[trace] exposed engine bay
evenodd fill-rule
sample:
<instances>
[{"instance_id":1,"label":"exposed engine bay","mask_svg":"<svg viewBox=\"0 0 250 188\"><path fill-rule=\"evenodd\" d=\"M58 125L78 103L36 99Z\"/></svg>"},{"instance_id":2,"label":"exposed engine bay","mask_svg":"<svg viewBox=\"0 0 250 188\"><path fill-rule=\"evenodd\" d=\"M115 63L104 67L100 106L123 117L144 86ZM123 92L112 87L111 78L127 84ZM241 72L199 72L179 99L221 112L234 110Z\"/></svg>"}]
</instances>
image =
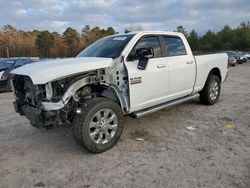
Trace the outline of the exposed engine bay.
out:
<instances>
[{"instance_id":1,"label":"exposed engine bay","mask_svg":"<svg viewBox=\"0 0 250 188\"><path fill-rule=\"evenodd\" d=\"M112 91L107 84L105 85L104 75L104 71L99 70L98 72L92 72L84 74L69 77L56 81L50 82L44 85L34 85L31 80L28 76L16 75L13 76L13 84L15 89L16 101L14 102L15 110L22 115L27 116L33 126L38 127L46 127L52 125L57 125L70 123L72 121L75 111L82 105L84 105L84 101L101 95L106 95L107 91L112 94ZM115 100L119 100L112 95Z\"/></svg>"}]
</instances>

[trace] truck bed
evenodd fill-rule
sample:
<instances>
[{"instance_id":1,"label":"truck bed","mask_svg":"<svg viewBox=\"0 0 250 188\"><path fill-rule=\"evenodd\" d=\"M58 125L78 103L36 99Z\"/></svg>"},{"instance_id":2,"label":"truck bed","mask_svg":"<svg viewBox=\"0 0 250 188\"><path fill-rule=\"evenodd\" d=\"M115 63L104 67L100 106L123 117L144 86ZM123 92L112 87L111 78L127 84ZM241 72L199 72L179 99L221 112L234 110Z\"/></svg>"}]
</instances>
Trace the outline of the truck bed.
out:
<instances>
[{"instance_id":1,"label":"truck bed","mask_svg":"<svg viewBox=\"0 0 250 188\"><path fill-rule=\"evenodd\" d=\"M202 53L204 54L194 55L194 57L196 61L197 75L196 79L195 86L194 90L197 91L201 90L203 88L207 78L207 75L210 73L207 71L211 71L213 69L217 69L218 71L223 70L227 70L228 64L227 60L228 58L227 54L225 53ZM227 71L222 71L220 72L221 76L221 80L222 82L224 81L226 77Z\"/></svg>"}]
</instances>

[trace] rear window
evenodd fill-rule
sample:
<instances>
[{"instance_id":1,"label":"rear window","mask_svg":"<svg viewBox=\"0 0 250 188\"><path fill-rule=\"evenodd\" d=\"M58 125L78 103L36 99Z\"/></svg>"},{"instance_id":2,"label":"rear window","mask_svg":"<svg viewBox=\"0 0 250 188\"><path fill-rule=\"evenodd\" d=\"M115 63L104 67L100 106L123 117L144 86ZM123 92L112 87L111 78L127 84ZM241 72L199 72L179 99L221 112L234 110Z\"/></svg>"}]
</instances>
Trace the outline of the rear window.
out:
<instances>
[{"instance_id":1,"label":"rear window","mask_svg":"<svg viewBox=\"0 0 250 188\"><path fill-rule=\"evenodd\" d=\"M163 36L167 56L173 56L186 55L187 53L184 45L181 38L177 37L169 36Z\"/></svg>"}]
</instances>

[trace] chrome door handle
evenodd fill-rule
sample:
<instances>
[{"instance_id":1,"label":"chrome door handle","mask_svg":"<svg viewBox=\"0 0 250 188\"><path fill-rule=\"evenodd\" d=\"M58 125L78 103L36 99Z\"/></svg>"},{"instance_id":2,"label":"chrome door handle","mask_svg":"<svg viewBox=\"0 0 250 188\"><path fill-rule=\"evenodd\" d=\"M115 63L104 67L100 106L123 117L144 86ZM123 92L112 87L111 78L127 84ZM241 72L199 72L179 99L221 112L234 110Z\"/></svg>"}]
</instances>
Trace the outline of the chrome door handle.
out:
<instances>
[{"instance_id":1,"label":"chrome door handle","mask_svg":"<svg viewBox=\"0 0 250 188\"><path fill-rule=\"evenodd\" d=\"M156 68L163 68L167 66L164 64L160 64L156 66L158 67Z\"/></svg>"},{"instance_id":2,"label":"chrome door handle","mask_svg":"<svg viewBox=\"0 0 250 188\"><path fill-rule=\"evenodd\" d=\"M185 63L189 64L193 64L195 62L193 61L188 61Z\"/></svg>"}]
</instances>

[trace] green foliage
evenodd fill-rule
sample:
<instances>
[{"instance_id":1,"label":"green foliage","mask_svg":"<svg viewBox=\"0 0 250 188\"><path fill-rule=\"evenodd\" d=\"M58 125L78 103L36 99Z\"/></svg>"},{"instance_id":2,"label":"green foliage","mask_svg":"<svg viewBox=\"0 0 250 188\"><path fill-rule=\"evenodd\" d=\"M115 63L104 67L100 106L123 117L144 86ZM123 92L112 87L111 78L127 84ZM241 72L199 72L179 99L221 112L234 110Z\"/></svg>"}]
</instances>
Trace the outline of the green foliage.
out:
<instances>
[{"instance_id":1,"label":"green foliage","mask_svg":"<svg viewBox=\"0 0 250 188\"><path fill-rule=\"evenodd\" d=\"M63 34L63 38L65 42L66 43L68 48L67 49L67 56L75 56L77 51L78 51L78 48L80 40L79 33L78 34L77 30L73 29L70 27L66 29Z\"/></svg>"},{"instance_id":2,"label":"green foliage","mask_svg":"<svg viewBox=\"0 0 250 188\"><path fill-rule=\"evenodd\" d=\"M216 42L217 38L217 37L215 33L209 30L203 37L202 36L199 42L200 43L199 46L200 46L199 50L206 51L215 50L217 47L217 40Z\"/></svg>"},{"instance_id":3,"label":"green foliage","mask_svg":"<svg viewBox=\"0 0 250 188\"><path fill-rule=\"evenodd\" d=\"M105 29L101 29L98 27L97 26L91 29L89 25L86 25L82 30L82 36L85 43L89 45L90 44L101 38L106 36L115 34L116 33L114 29L112 27L108 27L105 31Z\"/></svg>"},{"instance_id":4,"label":"green foliage","mask_svg":"<svg viewBox=\"0 0 250 188\"><path fill-rule=\"evenodd\" d=\"M190 45L193 51L198 51L199 49L199 37L197 32L193 29L190 33L187 39L188 39Z\"/></svg>"},{"instance_id":5,"label":"green foliage","mask_svg":"<svg viewBox=\"0 0 250 188\"><path fill-rule=\"evenodd\" d=\"M180 26L177 27L177 32L179 32L183 34L187 37L188 37L187 31L186 31L184 27L180 25Z\"/></svg>"},{"instance_id":6,"label":"green foliage","mask_svg":"<svg viewBox=\"0 0 250 188\"><path fill-rule=\"evenodd\" d=\"M187 37L187 38L192 49L192 50L197 51L220 51L233 50L250 51L250 23L248 22L249 23L242 22L238 28L234 29L231 28L227 25L220 31L216 33L211 31L212 30L208 30L203 36L199 37L195 30L192 30ZM185 29L182 25L177 28L177 31L184 33L185 33Z\"/></svg>"},{"instance_id":7,"label":"green foliage","mask_svg":"<svg viewBox=\"0 0 250 188\"><path fill-rule=\"evenodd\" d=\"M54 40L54 36L48 31L44 31L42 32L37 35L36 42L35 42L37 46L41 56L44 57L50 57L50 50L53 45Z\"/></svg>"}]
</instances>

